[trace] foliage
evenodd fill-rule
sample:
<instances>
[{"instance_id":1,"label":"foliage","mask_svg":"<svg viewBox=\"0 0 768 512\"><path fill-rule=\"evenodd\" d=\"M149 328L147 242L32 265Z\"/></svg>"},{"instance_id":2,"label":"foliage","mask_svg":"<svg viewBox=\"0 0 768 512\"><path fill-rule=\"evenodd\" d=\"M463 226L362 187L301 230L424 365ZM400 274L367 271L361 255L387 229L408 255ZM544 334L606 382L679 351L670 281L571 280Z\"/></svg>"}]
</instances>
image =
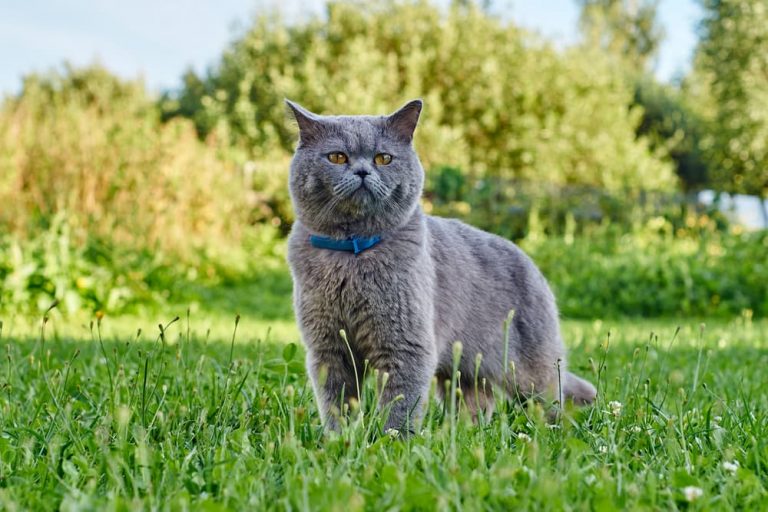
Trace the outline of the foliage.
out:
<instances>
[{"instance_id":1,"label":"foliage","mask_svg":"<svg viewBox=\"0 0 768 512\"><path fill-rule=\"evenodd\" d=\"M167 95L164 105L166 118L184 116L193 119L201 135L224 134L240 150L242 160L252 160L255 172L285 179L285 156L291 153L297 135L287 121L282 98L289 97L320 113L387 113L411 97L423 96L426 105L415 143L427 170L450 164L475 177L495 177L561 185L588 185L612 190L668 187L675 184L671 166L649 150L648 141L634 134L642 111L631 108L632 86L614 64L599 51L581 47L559 52L509 23L485 13L472 2L454 3L446 9L425 1L378 2L329 2L325 17L289 24L274 13L257 17L250 29L232 44L215 67L203 78L188 72L179 95ZM276 208L277 215L286 215L287 208Z\"/></svg>"},{"instance_id":2,"label":"foliage","mask_svg":"<svg viewBox=\"0 0 768 512\"><path fill-rule=\"evenodd\" d=\"M123 312L136 305L161 304L171 297L178 299L183 296L183 285L195 279L199 269L203 270L205 265L198 261L195 268L179 263L171 264L154 253L146 251L119 249L105 241L91 237L82 242L72 237L72 229L62 215L56 215L52 221L52 225L31 238L6 237L0 238L0 311L43 311L56 301L61 311L67 313L82 311Z\"/></svg>"},{"instance_id":3,"label":"foliage","mask_svg":"<svg viewBox=\"0 0 768 512\"><path fill-rule=\"evenodd\" d=\"M677 88L657 82L646 74L636 80L635 104L641 107L643 113L642 120L637 130L639 135L646 136L651 142L651 148L666 152L674 163L681 184L684 190L689 191L699 190L710 185L709 174L711 165L702 149L707 132L706 123L698 108L692 104L692 99L689 95Z\"/></svg>"},{"instance_id":4,"label":"foliage","mask_svg":"<svg viewBox=\"0 0 768 512\"><path fill-rule=\"evenodd\" d=\"M52 228L31 240L20 241L4 237L0 242L0 309L5 310L29 307L44 310L58 299L64 311L76 311L82 308L94 310L101 308L115 310L124 305L135 292L128 287L136 280L128 280L125 275L119 275L111 268L105 265L94 265L93 260L107 254L94 245L74 245L70 233L70 227L60 219L55 220Z\"/></svg>"},{"instance_id":5,"label":"foliage","mask_svg":"<svg viewBox=\"0 0 768 512\"><path fill-rule=\"evenodd\" d=\"M541 203L528 215L522 202L519 210L495 212L496 218L461 201L434 206L478 221L479 226L495 228L499 231L519 229L525 236L519 243L539 265L553 287L564 316L572 318L601 318L687 315L725 317L749 310L758 317L768 316L768 303L764 284L768 279L768 268L764 257L768 250L768 233L728 234L713 218L690 211L681 226L661 217L631 228L631 222L642 222L646 215L628 219L624 226L595 219L575 221L572 212L586 216L623 209L624 202L613 202L611 197L594 196L586 203L585 195L560 193L560 202ZM268 319L291 321L291 282L284 260L284 241L277 238L275 229L255 230L239 251L231 251L225 259L199 259L194 265L167 261L156 253L121 250L91 238L84 246L73 242L67 223L57 219L53 228L24 243L8 238L0 239L0 311L42 311L55 300L61 301L59 308L68 314L99 310L113 314L145 308L155 311L168 305L198 303L217 310L257 312ZM561 203L585 209L568 211L564 219L559 219Z\"/></svg>"},{"instance_id":6,"label":"foliage","mask_svg":"<svg viewBox=\"0 0 768 512\"><path fill-rule=\"evenodd\" d=\"M22 92L16 97L7 99L0 110L0 229L23 238L33 237L39 229L50 226L57 214L65 218L75 245L82 244L90 237L121 247L170 253L179 258L191 257L197 250L222 251L226 242L237 243L245 220L245 202L241 180L216 147L200 143L190 122L179 118L163 125L155 103L147 97L141 82L123 82L99 67L80 69L67 67L62 74L32 75L25 78Z\"/></svg>"},{"instance_id":7,"label":"foliage","mask_svg":"<svg viewBox=\"0 0 768 512\"><path fill-rule=\"evenodd\" d=\"M581 7L580 20L581 29L586 39L587 43L619 58L636 73L647 71L648 63L656 56L663 37L663 30L658 23L657 14L659 0L578 0Z\"/></svg>"},{"instance_id":8,"label":"foliage","mask_svg":"<svg viewBox=\"0 0 768 512\"><path fill-rule=\"evenodd\" d=\"M675 230L663 218L652 222L654 232L627 234L616 232L613 237L608 232L601 236L562 238L533 237L523 244L553 285L563 316L577 318L629 316L646 317L680 315L699 317L729 317L747 311L757 316L768 317L768 297L765 284L768 280L768 232L730 235L711 230L711 220L691 216L690 220L693 230ZM703 223L705 227L696 229L695 223Z\"/></svg>"},{"instance_id":9,"label":"foliage","mask_svg":"<svg viewBox=\"0 0 768 512\"><path fill-rule=\"evenodd\" d=\"M658 191L630 190L614 191L588 186L561 186L490 178L472 179L458 168L447 166L434 169L428 173L423 203L426 212L445 217L458 217L479 228L513 240L522 240L532 232L547 235L591 236L594 232L593 228L610 224L611 229L631 232L650 219L662 217L677 227L684 227L688 213L698 213L703 207L676 191ZM717 220L719 229L727 225L725 217L717 211L709 211Z\"/></svg>"},{"instance_id":10,"label":"foliage","mask_svg":"<svg viewBox=\"0 0 768 512\"><path fill-rule=\"evenodd\" d=\"M763 198L768 197L768 74L768 7L763 0L704 0L705 18L696 57L697 77L706 82L698 88L706 90L701 95L710 100L709 120L711 125L708 157L712 160L713 179L721 190L757 195Z\"/></svg>"},{"instance_id":11,"label":"foliage","mask_svg":"<svg viewBox=\"0 0 768 512\"><path fill-rule=\"evenodd\" d=\"M212 259L204 254L188 255L186 259L173 259L159 252L117 246L108 240L91 236L81 240L75 237L68 218L58 213L51 221L50 227L24 239L14 236L0 236L0 313L17 312L24 313L45 311L54 301L59 303L57 310L69 315L85 311L118 314L142 308L155 309L180 302L191 303L226 294L239 301L240 306L261 310L264 315L270 308L268 300L277 293L290 297L290 280L287 275L275 283L271 272L277 265L282 271L284 263L282 244L273 228L251 229L241 241L242 245ZM277 310L290 312L290 302L280 301ZM240 294L226 289L235 282L240 286ZM246 295L242 292L245 280L251 287ZM252 289L267 286L266 290Z\"/></svg>"},{"instance_id":12,"label":"foliage","mask_svg":"<svg viewBox=\"0 0 768 512\"><path fill-rule=\"evenodd\" d=\"M674 325L618 323L611 330L600 324L566 324L564 335L574 346L569 365L601 384L597 406L568 413L549 424L539 406L522 407L499 398L495 414L473 425L459 396L455 400L458 416L449 414L450 407L432 400L421 434L406 440L380 430L381 417L371 411L376 395L369 381L361 407L366 415L353 414L341 435L323 435L311 389L303 370L301 351L296 345L251 341L249 332L239 332L250 342L233 344L199 334L197 320L164 326L162 334L133 334L145 321L113 339L80 341L69 339L1 339L7 347L0 379L0 504L3 509L300 510L382 510L593 509L764 509L766 505L766 447L768 399L762 377L766 363L764 325L743 320L704 329L687 325L676 335Z\"/></svg>"}]
</instances>

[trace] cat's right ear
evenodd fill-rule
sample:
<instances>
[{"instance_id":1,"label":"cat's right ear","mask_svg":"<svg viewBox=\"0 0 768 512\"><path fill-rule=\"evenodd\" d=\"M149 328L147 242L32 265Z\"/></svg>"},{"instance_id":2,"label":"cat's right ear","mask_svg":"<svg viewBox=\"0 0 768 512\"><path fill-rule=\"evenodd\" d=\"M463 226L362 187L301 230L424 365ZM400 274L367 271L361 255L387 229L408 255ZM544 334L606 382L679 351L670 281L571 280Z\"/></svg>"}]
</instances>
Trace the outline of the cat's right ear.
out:
<instances>
[{"instance_id":1,"label":"cat's right ear","mask_svg":"<svg viewBox=\"0 0 768 512\"><path fill-rule=\"evenodd\" d=\"M285 103L292 113L299 127L300 141L302 143L307 143L317 138L321 126L321 122L318 115L311 112L300 105L285 98Z\"/></svg>"}]
</instances>

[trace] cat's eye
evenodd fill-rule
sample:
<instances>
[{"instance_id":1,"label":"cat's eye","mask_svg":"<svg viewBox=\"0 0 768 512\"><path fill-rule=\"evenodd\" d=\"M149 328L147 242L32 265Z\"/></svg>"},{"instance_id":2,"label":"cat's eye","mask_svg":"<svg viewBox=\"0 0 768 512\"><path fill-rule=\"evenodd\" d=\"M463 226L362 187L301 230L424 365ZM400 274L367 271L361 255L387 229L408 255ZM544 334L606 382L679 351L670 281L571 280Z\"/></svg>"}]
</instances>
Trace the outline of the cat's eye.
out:
<instances>
[{"instance_id":1,"label":"cat's eye","mask_svg":"<svg viewBox=\"0 0 768 512\"><path fill-rule=\"evenodd\" d=\"M341 152L333 152L328 155L328 159L331 163L338 164L343 164L347 163L348 159L347 155Z\"/></svg>"},{"instance_id":2,"label":"cat's eye","mask_svg":"<svg viewBox=\"0 0 768 512\"><path fill-rule=\"evenodd\" d=\"M380 153L375 155L374 162L377 165L387 165L392 161L392 157L390 154L384 153Z\"/></svg>"}]
</instances>

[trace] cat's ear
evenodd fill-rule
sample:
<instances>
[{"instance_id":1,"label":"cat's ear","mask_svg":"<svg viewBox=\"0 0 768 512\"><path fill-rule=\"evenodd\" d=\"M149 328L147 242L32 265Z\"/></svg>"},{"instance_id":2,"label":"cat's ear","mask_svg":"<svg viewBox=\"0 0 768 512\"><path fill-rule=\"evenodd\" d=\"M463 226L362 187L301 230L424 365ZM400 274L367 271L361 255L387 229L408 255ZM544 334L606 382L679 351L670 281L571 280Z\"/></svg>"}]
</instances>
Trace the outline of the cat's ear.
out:
<instances>
[{"instance_id":1,"label":"cat's ear","mask_svg":"<svg viewBox=\"0 0 768 512\"><path fill-rule=\"evenodd\" d=\"M285 103L292 113L299 127L300 135L300 141L305 143L315 139L317 137L321 127L321 122L319 116L311 112L300 105L285 98Z\"/></svg>"},{"instance_id":2,"label":"cat's ear","mask_svg":"<svg viewBox=\"0 0 768 512\"><path fill-rule=\"evenodd\" d=\"M407 103L394 113L387 117L387 125L391 133L403 140L409 143L412 141L414 132L417 125L423 104L422 100L416 99Z\"/></svg>"}]
</instances>

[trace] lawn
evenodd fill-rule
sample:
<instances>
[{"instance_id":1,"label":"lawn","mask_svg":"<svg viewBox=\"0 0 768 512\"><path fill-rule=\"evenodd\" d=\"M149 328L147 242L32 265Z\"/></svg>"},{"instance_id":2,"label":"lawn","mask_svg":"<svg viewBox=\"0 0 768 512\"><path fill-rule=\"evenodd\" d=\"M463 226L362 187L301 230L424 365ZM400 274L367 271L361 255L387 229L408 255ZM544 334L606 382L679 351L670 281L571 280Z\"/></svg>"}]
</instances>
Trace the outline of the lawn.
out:
<instances>
[{"instance_id":1,"label":"lawn","mask_svg":"<svg viewBox=\"0 0 768 512\"><path fill-rule=\"evenodd\" d=\"M0 366L0 509L229 510L257 509L326 510L465 509L613 510L617 508L688 509L766 508L768 396L764 374L768 363L768 322L745 317L706 325L688 320L565 321L563 328L571 353L571 366L600 385L597 405L580 410L569 409L553 423L539 405L501 402L493 415L473 424L460 401L442 404L433 399L420 434L406 440L380 431L381 415L374 413L375 391L369 381L359 414L353 414L341 435L324 434L303 366L303 356L287 299L266 296L247 286L213 293L194 305L118 318L61 318L53 311L43 329L41 319L5 318L0 340L5 355ZM242 316L235 330L235 306L241 306Z\"/></svg>"}]
</instances>

